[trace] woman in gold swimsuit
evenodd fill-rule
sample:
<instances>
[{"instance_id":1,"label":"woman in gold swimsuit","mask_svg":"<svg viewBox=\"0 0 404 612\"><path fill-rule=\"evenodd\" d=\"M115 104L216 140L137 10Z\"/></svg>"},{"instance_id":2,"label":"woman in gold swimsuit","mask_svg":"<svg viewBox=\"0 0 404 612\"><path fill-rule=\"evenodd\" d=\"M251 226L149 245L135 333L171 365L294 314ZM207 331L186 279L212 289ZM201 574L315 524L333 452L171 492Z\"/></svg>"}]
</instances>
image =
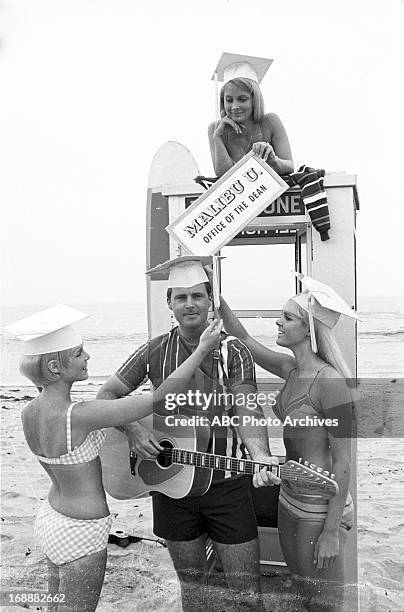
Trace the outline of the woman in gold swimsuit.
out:
<instances>
[{"instance_id":1,"label":"woman in gold swimsuit","mask_svg":"<svg viewBox=\"0 0 404 612\"><path fill-rule=\"evenodd\" d=\"M331 330L342 313L357 318L356 314L336 295L335 311L320 306L314 289L309 293L301 293L287 301L277 322L278 328L277 345L290 349L291 355L269 349L250 336L222 298L220 312L227 332L238 337L248 346L257 364L286 381L278 397L274 411L284 424L284 441L287 459L298 461L301 457L335 475L339 493L329 501L326 497L310 495L309 491L282 482L278 514L278 526L282 551L291 573L304 578L300 582L314 609L341 610L343 605L344 567L344 548L353 520L353 504L348 489L350 474L350 440L352 420L352 403L351 394L346 382L350 374ZM302 277L302 283L306 278L313 288L321 284L308 277Z\"/></svg>"}]
</instances>

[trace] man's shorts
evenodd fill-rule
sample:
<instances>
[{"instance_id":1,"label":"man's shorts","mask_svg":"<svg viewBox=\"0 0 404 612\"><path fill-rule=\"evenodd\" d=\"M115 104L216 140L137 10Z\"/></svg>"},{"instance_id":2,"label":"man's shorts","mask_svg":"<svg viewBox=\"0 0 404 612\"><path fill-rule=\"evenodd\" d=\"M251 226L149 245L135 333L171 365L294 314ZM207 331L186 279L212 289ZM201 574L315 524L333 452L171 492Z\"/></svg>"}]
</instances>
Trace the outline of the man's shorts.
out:
<instances>
[{"instance_id":1,"label":"man's shorts","mask_svg":"<svg viewBox=\"0 0 404 612\"><path fill-rule=\"evenodd\" d=\"M152 496L153 504L154 530L155 536L174 541L190 541L206 533L213 541L224 544L241 544L257 538L257 526L249 480L245 475L225 480L211 485L210 489L202 496L173 499L159 493Z\"/></svg>"}]
</instances>

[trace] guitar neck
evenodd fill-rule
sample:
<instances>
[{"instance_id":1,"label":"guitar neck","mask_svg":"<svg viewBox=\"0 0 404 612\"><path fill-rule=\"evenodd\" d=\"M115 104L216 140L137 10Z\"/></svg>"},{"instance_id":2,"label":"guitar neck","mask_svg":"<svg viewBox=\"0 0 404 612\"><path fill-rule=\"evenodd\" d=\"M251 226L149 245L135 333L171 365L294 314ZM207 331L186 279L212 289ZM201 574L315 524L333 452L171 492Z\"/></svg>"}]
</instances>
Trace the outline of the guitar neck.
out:
<instances>
[{"instance_id":1,"label":"guitar neck","mask_svg":"<svg viewBox=\"0 0 404 612\"><path fill-rule=\"evenodd\" d=\"M230 471L235 473L253 475L259 472L262 468L266 467L277 476L282 478L282 466L256 462L251 460L241 459L206 453L173 448L168 451L170 453L172 462L177 464L186 465L191 465L196 467L226 471Z\"/></svg>"},{"instance_id":2,"label":"guitar neck","mask_svg":"<svg viewBox=\"0 0 404 612\"><path fill-rule=\"evenodd\" d=\"M262 468L266 468L282 480L288 482L292 482L296 485L303 485L306 491L310 491L310 494L321 495L330 498L334 496L338 493L338 485L334 479L332 474L330 479L328 472L323 473L322 469L313 464L306 462L303 464L290 460L286 463L282 465L275 465L248 460L229 457L195 451L174 448L172 449L166 449L163 453L172 463L210 469L229 471L235 473L253 475L259 472Z\"/></svg>"}]
</instances>

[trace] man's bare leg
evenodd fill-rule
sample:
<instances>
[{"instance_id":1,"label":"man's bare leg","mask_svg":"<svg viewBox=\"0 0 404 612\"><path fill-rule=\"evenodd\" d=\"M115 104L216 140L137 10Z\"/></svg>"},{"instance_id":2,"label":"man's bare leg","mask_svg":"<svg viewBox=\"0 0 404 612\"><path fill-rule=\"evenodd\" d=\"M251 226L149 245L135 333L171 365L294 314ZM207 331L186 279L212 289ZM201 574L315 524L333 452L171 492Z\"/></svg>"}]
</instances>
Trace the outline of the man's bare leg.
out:
<instances>
[{"instance_id":1,"label":"man's bare leg","mask_svg":"<svg viewBox=\"0 0 404 612\"><path fill-rule=\"evenodd\" d=\"M176 571L180 581L183 612L205 612L209 609L206 603L207 568L206 547L206 536L203 535L193 540L181 542L166 540L168 549Z\"/></svg>"},{"instance_id":2,"label":"man's bare leg","mask_svg":"<svg viewBox=\"0 0 404 612\"><path fill-rule=\"evenodd\" d=\"M234 610L252 610L257 612L264 611L261 593L260 580L260 566L258 537L248 542L240 544L222 544L214 541L214 543L221 562L228 586L232 593L235 604Z\"/></svg>"}]
</instances>

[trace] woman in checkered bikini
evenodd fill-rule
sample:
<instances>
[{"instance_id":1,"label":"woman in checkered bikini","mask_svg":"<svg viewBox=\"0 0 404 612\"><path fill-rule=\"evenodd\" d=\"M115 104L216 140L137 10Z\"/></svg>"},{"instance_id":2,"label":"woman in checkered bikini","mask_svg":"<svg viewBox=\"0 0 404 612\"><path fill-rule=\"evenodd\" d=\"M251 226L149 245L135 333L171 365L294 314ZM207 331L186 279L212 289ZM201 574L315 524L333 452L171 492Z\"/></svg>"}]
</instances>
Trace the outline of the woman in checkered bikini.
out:
<instances>
[{"instance_id":1,"label":"woman in checkered bikini","mask_svg":"<svg viewBox=\"0 0 404 612\"><path fill-rule=\"evenodd\" d=\"M103 582L107 555L106 547L112 520L108 507L103 486L99 451L105 435L100 428L121 426L151 413L155 401L162 401L166 393L178 393L217 340L222 325L215 320L202 334L198 348L153 394L133 396L115 400L101 400L72 402L70 396L72 383L88 379L87 364L89 357L81 342L72 348L39 354L31 353L23 357L20 366L21 372L42 389L41 394L25 407L22 414L24 434L31 450L36 456L52 481L49 494L38 514L35 524L35 534L48 561L49 594L65 594L66 602L48 609L90 611L96 608Z\"/></svg>"}]
</instances>

